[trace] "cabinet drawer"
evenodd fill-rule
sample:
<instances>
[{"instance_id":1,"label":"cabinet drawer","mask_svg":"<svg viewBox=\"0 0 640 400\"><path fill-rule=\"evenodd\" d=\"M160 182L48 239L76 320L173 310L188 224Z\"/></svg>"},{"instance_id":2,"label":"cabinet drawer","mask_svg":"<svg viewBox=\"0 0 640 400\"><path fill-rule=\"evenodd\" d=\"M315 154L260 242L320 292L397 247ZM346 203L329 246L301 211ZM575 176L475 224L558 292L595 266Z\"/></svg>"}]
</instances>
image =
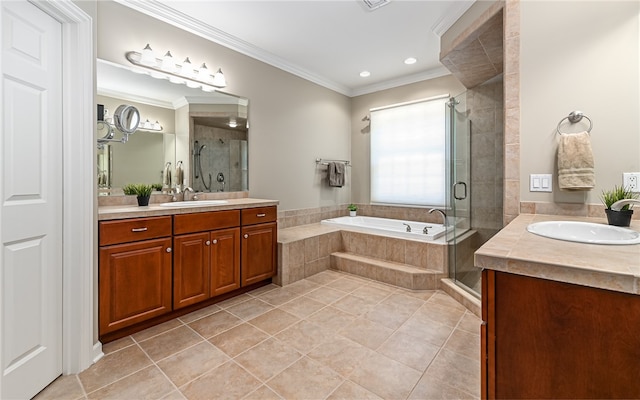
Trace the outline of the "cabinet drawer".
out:
<instances>
[{"instance_id":1,"label":"cabinet drawer","mask_svg":"<svg viewBox=\"0 0 640 400\"><path fill-rule=\"evenodd\" d=\"M190 233L214 230L218 229L236 227L240 225L240 214L238 210L230 210L228 211L218 211L176 215L174 217L174 234L179 234Z\"/></svg>"},{"instance_id":2,"label":"cabinet drawer","mask_svg":"<svg viewBox=\"0 0 640 400\"><path fill-rule=\"evenodd\" d=\"M242 216L242 225L250 225L276 221L277 217L277 208L273 206L269 207L251 208L241 210Z\"/></svg>"},{"instance_id":3,"label":"cabinet drawer","mask_svg":"<svg viewBox=\"0 0 640 400\"><path fill-rule=\"evenodd\" d=\"M171 235L171 216L162 216L160 217L138 218L133 219L109 221L102 221L99 225L99 242L100 246L139 241L142 240L157 238Z\"/></svg>"}]
</instances>

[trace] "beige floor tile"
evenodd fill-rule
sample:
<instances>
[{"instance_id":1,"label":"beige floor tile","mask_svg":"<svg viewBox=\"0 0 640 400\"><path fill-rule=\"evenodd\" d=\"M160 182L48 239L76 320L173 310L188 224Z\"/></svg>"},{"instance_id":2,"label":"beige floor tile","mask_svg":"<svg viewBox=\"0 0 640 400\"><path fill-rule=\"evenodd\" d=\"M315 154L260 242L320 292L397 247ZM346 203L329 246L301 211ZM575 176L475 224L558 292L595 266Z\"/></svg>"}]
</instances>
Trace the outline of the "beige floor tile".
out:
<instances>
[{"instance_id":1,"label":"beige floor tile","mask_svg":"<svg viewBox=\"0 0 640 400\"><path fill-rule=\"evenodd\" d=\"M382 325L363 318L358 318L341 330L340 329L339 334L365 346L373 350L377 349L393 332L393 330Z\"/></svg>"},{"instance_id":2,"label":"beige floor tile","mask_svg":"<svg viewBox=\"0 0 640 400\"><path fill-rule=\"evenodd\" d=\"M284 287L289 291L303 295L319 287L319 284L306 279L302 279Z\"/></svg>"},{"instance_id":3,"label":"beige floor tile","mask_svg":"<svg viewBox=\"0 0 640 400\"><path fill-rule=\"evenodd\" d=\"M113 399L117 400L126 399L157 399L166 395L173 391L175 388L156 366L150 366L144 369L113 383L94 392L88 394L88 399Z\"/></svg>"},{"instance_id":4,"label":"beige floor tile","mask_svg":"<svg viewBox=\"0 0 640 400\"><path fill-rule=\"evenodd\" d=\"M267 386L263 385L251 393L247 395L244 399L249 400L281 400L282 398Z\"/></svg>"},{"instance_id":5,"label":"beige floor tile","mask_svg":"<svg viewBox=\"0 0 640 400\"><path fill-rule=\"evenodd\" d=\"M364 299L372 303L376 304L380 302L392 294L392 290L388 290L377 287L367 285L359 288L350 293L352 295Z\"/></svg>"},{"instance_id":6,"label":"beige floor tile","mask_svg":"<svg viewBox=\"0 0 640 400\"><path fill-rule=\"evenodd\" d=\"M195 380L179 388L188 400L239 399L252 392L262 385L258 380L234 362L229 361Z\"/></svg>"},{"instance_id":7,"label":"beige floor tile","mask_svg":"<svg viewBox=\"0 0 640 400\"><path fill-rule=\"evenodd\" d=\"M332 302L332 306L353 315L361 315L367 312L375 306L377 302L365 299L349 294L340 299L333 303Z\"/></svg>"},{"instance_id":8,"label":"beige floor tile","mask_svg":"<svg viewBox=\"0 0 640 400\"><path fill-rule=\"evenodd\" d=\"M322 344L311 351L307 356L329 367L346 378L351 374L358 364L372 352L369 348L341 336L336 336L334 339Z\"/></svg>"},{"instance_id":9,"label":"beige floor tile","mask_svg":"<svg viewBox=\"0 0 640 400\"><path fill-rule=\"evenodd\" d=\"M225 309L251 299L255 297L253 297L246 293L239 295L228 299L221 302L217 303L216 304L223 309Z\"/></svg>"},{"instance_id":10,"label":"beige floor tile","mask_svg":"<svg viewBox=\"0 0 640 400\"><path fill-rule=\"evenodd\" d=\"M347 276L339 279L333 282L328 286L333 289L338 290L349 293L365 285L365 282L358 280L353 279Z\"/></svg>"},{"instance_id":11,"label":"beige floor tile","mask_svg":"<svg viewBox=\"0 0 640 400\"><path fill-rule=\"evenodd\" d=\"M221 310L221 307L215 304L209 306L179 317L179 318L183 323L187 324L194 321L212 314Z\"/></svg>"},{"instance_id":12,"label":"beige floor tile","mask_svg":"<svg viewBox=\"0 0 640 400\"><path fill-rule=\"evenodd\" d=\"M325 304L314 300L309 298L305 295L298 298L294 300L279 306L280 309L296 316L300 318L305 318L321 309L325 307Z\"/></svg>"},{"instance_id":13,"label":"beige floor tile","mask_svg":"<svg viewBox=\"0 0 640 400\"><path fill-rule=\"evenodd\" d=\"M474 334L480 334L480 327L482 323L482 320L472 313L467 311L461 320L457 328L461 329Z\"/></svg>"},{"instance_id":14,"label":"beige floor tile","mask_svg":"<svg viewBox=\"0 0 640 400\"><path fill-rule=\"evenodd\" d=\"M350 376L350 380L381 397L387 399L404 399L408 396L415 385L421 377L421 373L411 368L378 353L373 353L362 361Z\"/></svg>"},{"instance_id":15,"label":"beige floor tile","mask_svg":"<svg viewBox=\"0 0 640 400\"><path fill-rule=\"evenodd\" d=\"M156 362L160 360L192 346L204 340L201 336L188 327L183 325L175 329L166 332L144 341L139 342L139 346L145 351L152 360Z\"/></svg>"},{"instance_id":16,"label":"beige floor tile","mask_svg":"<svg viewBox=\"0 0 640 400\"><path fill-rule=\"evenodd\" d=\"M252 296L256 296L256 297L267 292L280 288L281 287L272 283L267 285L266 285L248 292L248 294Z\"/></svg>"},{"instance_id":17,"label":"beige floor tile","mask_svg":"<svg viewBox=\"0 0 640 400\"><path fill-rule=\"evenodd\" d=\"M343 328L352 322L357 318L356 316L345 312L333 307L329 306L322 309L308 317L307 320L317 324L333 331L336 332Z\"/></svg>"},{"instance_id":18,"label":"beige floor tile","mask_svg":"<svg viewBox=\"0 0 640 400\"><path fill-rule=\"evenodd\" d=\"M442 306L454 308L461 311L466 311L465 307L454 299L443 292L438 291L429 299L429 303L438 304Z\"/></svg>"},{"instance_id":19,"label":"beige floor tile","mask_svg":"<svg viewBox=\"0 0 640 400\"><path fill-rule=\"evenodd\" d=\"M414 290L404 289L400 288L397 292L412 297L425 301L429 300L436 292L435 290Z\"/></svg>"},{"instance_id":20,"label":"beige floor tile","mask_svg":"<svg viewBox=\"0 0 640 400\"><path fill-rule=\"evenodd\" d=\"M74 400L84 398L85 395L77 375L64 375L59 377L34 397L34 400L47 400L51 399L68 400Z\"/></svg>"},{"instance_id":21,"label":"beige floor tile","mask_svg":"<svg viewBox=\"0 0 640 400\"><path fill-rule=\"evenodd\" d=\"M427 370L425 374L440 381L444 382L456 389L464 391L476 397L480 397L480 362L466 357L457 353L444 349L442 349Z\"/></svg>"},{"instance_id":22,"label":"beige floor tile","mask_svg":"<svg viewBox=\"0 0 640 400\"><path fill-rule=\"evenodd\" d=\"M254 346L268 338L269 336L263 332L249 324L244 323L209 339L210 342L230 356L233 357Z\"/></svg>"},{"instance_id":23,"label":"beige floor tile","mask_svg":"<svg viewBox=\"0 0 640 400\"><path fill-rule=\"evenodd\" d=\"M303 320L274 336L279 340L291 346L298 351L305 354L321 344L333 338L334 333L328 329L305 320Z\"/></svg>"},{"instance_id":24,"label":"beige floor tile","mask_svg":"<svg viewBox=\"0 0 640 400\"><path fill-rule=\"evenodd\" d=\"M413 297L401 292L395 292L380 303L382 304L388 304L402 309L406 312L410 312L413 313L423 305L424 305L425 301L415 297Z\"/></svg>"},{"instance_id":25,"label":"beige floor tile","mask_svg":"<svg viewBox=\"0 0 640 400\"><path fill-rule=\"evenodd\" d=\"M120 339L102 345L102 350L105 355L109 354L135 344L131 336L127 336Z\"/></svg>"},{"instance_id":26,"label":"beige floor tile","mask_svg":"<svg viewBox=\"0 0 640 400\"><path fill-rule=\"evenodd\" d=\"M470 394L452 387L443 382L436 379L429 375L425 374L420 380L408 398L414 400L435 399L433 400L468 399L477 399Z\"/></svg>"},{"instance_id":27,"label":"beige floor tile","mask_svg":"<svg viewBox=\"0 0 640 400\"><path fill-rule=\"evenodd\" d=\"M394 330L401 326L414 312L410 309L404 308L389 304L380 303L362 316L366 319Z\"/></svg>"},{"instance_id":28,"label":"beige floor tile","mask_svg":"<svg viewBox=\"0 0 640 400\"><path fill-rule=\"evenodd\" d=\"M236 316L246 321L256 317L269 311L274 308L272 305L268 304L261 300L257 299L251 299L244 302L227 308L226 311L231 313Z\"/></svg>"},{"instance_id":29,"label":"beige floor tile","mask_svg":"<svg viewBox=\"0 0 640 400\"><path fill-rule=\"evenodd\" d=\"M455 329L445 344L444 349L452 351L475 360L480 360L480 335L467 332L460 329Z\"/></svg>"},{"instance_id":30,"label":"beige floor tile","mask_svg":"<svg viewBox=\"0 0 640 400\"><path fill-rule=\"evenodd\" d=\"M181 386L203 374L223 364L229 360L229 357L210 343L205 341L169 357L157 363L160 368L176 386Z\"/></svg>"},{"instance_id":31,"label":"beige floor tile","mask_svg":"<svg viewBox=\"0 0 640 400\"><path fill-rule=\"evenodd\" d=\"M182 393L178 390L177 389L173 391L161 398L161 400L186 400L186 399Z\"/></svg>"},{"instance_id":32,"label":"beige floor tile","mask_svg":"<svg viewBox=\"0 0 640 400\"><path fill-rule=\"evenodd\" d=\"M236 357L235 361L242 366L248 371L263 381L266 381L285 369L302 357L302 354L284 343L273 338L269 338L261 343Z\"/></svg>"},{"instance_id":33,"label":"beige floor tile","mask_svg":"<svg viewBox=\"0 0 640 400\"><path fill-rule=\"evenodd\" d=\"M396 332L402 332L414 337L418 340L422 340L437 346L442 346L451 334L453 330L452 327L435 322L423 316L416 316L414 315L407 320Z\"/></svg>"},{"instance_id":34,"label":"beige floor tile","mask_svg":"<svg viewBox=\"0 0 640 400\"><path fill-rule=\"evenodd\" d=\"M195 321L189 324L189 326L206 339L232 328L242 322L242 320L235 316L223 310L221 311Z\"/></svg>"},{"instance_id":35,"label":"beige floor tile","mask_svg":"<svg viewBox=\"0 0 640 400\"><path fill-rule=\"evenodd\" d=\"M300 320L298 317L276 308L248 321L248 322L271 335L274 335L283 330L296 323Z\"/></svg>"},{"instance_id":36,"label":"beige floor tile","mask_svg":"<svg viewBox=\"0 0 640 400\"><path fill-rule=\"evenodd\" d=\"M306 294L305 297L309 298L327 305L332 303L345 296L345 292L339 291L326 286L324 286L317 289Z\"/></svg>"},{"instance_id":37,"label":"beige floor tile","mask_svg":"<svg viewBox=\"0 0 640 400\"><path fill-rule=\"evenodd\" d=\"M294 299L300 296L299 292L289 291L288 286L284 288L278 288L260 295L256 297L270 305L278 306Z\"/></svg>"},{"instance_id":38,"label":"beige floor tile","mask_svg":"<svg viewBox=\"0 0 640 400\"><path fill-rule=\"evenodd\" d=\"M382 400L382 398L367 390L361 386L354 383L350 381L345 381L326 399L329 400Z\"/></svg>"},{"instance_id":39,"label":"beige floor tile","mask_svg":"<svg viewBox=\"0 0 640 400\"><path fill-rule=\"evenodd\" d=\"M103 357L100 361L78 375L86 393L92 392L115 381L146 367L152 364L148 356L137 346L131 346Z\"/></svg>"},{"instance_id":40,"label":"beige floor tile","mask_svg":"<svg viewBox=\"0 0 640 400\"><path fill-rule=\"evenodd\" d=\"M464 315L465 311L450 307L443 306L438 304L427 302L421 308L416 311L414 315L419 317L421 316L451 327L456 327L458 323Z\"/></svg>"},{"instance_id":41,"label":"beige floor tile","mask_svg":"<svg viewBox=\"0 0 640 400\"><path fill-rule=\"evenodd\" d=\"M136 333L130 336L136 341L139 342L145 340L162 333L167 331L178 327L184 324L178 319L174 319L158 325L157 325Z\"/></svg>"},{"instance_id":42,"label":"beige floor tile","mask_svg":"<svg viewBox=\"0 0 640 400\"><path fill-rule=\"evenodd\" d=\"M432 361L438 352L440 347L421 340L418 340L413 336L400 332L395 332L383 345L378 348L378 352L392 359L419 371L424 371Z\"/></svg>"},{"instance_id":43,"label":"beige floor tile","mask_svg":"<svg viewBox=\"0 0 640 400\"><path fill-rule=\"evenodd\" d=\"M321 285L325 285L330 283L336 280L341 278L341 274L333 271L324 271L321 272L306 278L306 279L310 281Z\"/></svg>"},{"instance_id":44,"label":"beige floor tile","mask_svg":"<svg viewBox=\"0 0 640 400\"><path fill-rule=\"evenodd\" d=\"M342 383L343 379L341 376L329 368L321 364L306 357L304 357L266 383L268 386L281 396L288 399L321 399L325 398L337 388Z\"/></svg>"}]
</instances>

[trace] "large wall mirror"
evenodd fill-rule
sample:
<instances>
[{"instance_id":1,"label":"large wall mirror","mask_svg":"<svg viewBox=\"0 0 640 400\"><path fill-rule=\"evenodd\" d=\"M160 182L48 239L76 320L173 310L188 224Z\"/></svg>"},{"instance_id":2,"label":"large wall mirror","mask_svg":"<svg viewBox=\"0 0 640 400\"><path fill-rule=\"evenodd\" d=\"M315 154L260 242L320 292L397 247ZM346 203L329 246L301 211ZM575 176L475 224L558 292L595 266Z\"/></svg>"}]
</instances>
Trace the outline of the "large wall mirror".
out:
<instances>
[{"instance_id":1,"label":"large wall mirror","mask_svg":"<svg viewBox=\"0 0 640 400\"><path fill-rule=\"evenodd\" d=\"M112 142L98 147L97 164L97 180L100 194L121 194L120 188L129 183L140 183L155 184L174 191L177 185L190 186L196 191L209 192L235 192L248 190L248 99L218 92L209 93L137 73L121 65L101 60L97 60L97 104L103 106L105 119L109 122L111 113L124 103L139 109L141 120L138 130L128 137L127 143ZM176 181L176 168L179 164L184 173L184 182ZM96 139L104 136L104 124L99 122Z\"/></svg>"}]
</instances>

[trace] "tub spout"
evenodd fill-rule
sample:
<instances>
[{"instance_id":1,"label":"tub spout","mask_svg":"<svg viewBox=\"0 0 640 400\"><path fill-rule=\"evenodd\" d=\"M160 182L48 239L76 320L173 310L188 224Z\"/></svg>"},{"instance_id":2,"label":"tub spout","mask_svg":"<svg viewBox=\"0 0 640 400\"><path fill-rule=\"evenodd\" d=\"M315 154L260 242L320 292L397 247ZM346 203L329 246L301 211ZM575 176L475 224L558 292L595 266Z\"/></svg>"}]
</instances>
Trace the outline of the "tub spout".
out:
<instances>
[{"instance_id":1,"label":"tub spout","mask_svg":"<svg viewBox=\"0 0 640 400\"><path fill-rule=\"evenodd\" d=\"M447 226L447 218L446 214L443 210L434 208L433 208L429 210L429 213L433 213L434 211L439 212L442 216L443 220L443 224L446 228Z\"/></svg>"}]
</instances>

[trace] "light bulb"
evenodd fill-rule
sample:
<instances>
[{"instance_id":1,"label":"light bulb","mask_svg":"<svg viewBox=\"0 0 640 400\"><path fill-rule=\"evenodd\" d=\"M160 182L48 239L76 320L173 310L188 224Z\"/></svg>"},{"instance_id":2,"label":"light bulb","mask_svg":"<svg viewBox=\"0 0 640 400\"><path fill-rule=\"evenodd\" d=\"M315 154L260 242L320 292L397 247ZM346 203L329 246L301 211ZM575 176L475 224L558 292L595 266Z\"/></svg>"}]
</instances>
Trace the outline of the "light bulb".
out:
<instances>
[{"instance_id":1,"label":"light bulb","mask_svg":"<svg viewBox=\"0 0 640 400\"><path fill-rule=\"evenodd\" d=\"M156 121L153 125L153 129L158 130L162 130L162 127L160 123L158 122L160 121Z\"/></svg>"},{"instance_id":2,"label":"light bulb","mask_svg":"<svg viewBox=\"0 0 640 400\"><path fill-rule=\"evenodd\" d=\"M173 58L170 52L171 51L167 51L163 58L162 62L161 69L172 73L175 72L176 66L174 62Z\"/></svg>"},{"instance_id":3,"label":"light bulb","mask_svg":"<svg viewBox=\"0 0 640 400\"><path fill-rule=\"evenodd\" d=\"M226 80L221 70L221 68L220 67L216 73L215 73L213 78L212 85L218 88L222 88L226 87Z\"/></svg>"},{"instance_id":4,"label":"light bulb","mask_svg":"<svg viewBox=\"0 0 640 400\"><path fill-rule=\"evenodd\" d=\"M183 61L180 71L180 75L190 79L193 78L194 74L194 70L190 60L188 57Z\"/></svg>"},{"instance_id":5,"label":"light bulb","mask_svg":"<svg viewBox=\"0 0 640 400\"><path fill-rule=\"evenodd\" d=\"M212 79L208 69L205 63L203 63L199 69L198 76L198 80L202 82L208 83L208 82L212 81Z\"/></svg>"},{"instance_id":6,"label":"light bulb","mask_svg":"<svg viewBox=\"0 0 640 400\"><path fill-rule=\"evenodd\" d=\"M141 58L140 63L144 65L150 66L154 66L158 63L157 62L155 55L149 44L147 44L141 53Z\"/></svg>"}]
</instances>

